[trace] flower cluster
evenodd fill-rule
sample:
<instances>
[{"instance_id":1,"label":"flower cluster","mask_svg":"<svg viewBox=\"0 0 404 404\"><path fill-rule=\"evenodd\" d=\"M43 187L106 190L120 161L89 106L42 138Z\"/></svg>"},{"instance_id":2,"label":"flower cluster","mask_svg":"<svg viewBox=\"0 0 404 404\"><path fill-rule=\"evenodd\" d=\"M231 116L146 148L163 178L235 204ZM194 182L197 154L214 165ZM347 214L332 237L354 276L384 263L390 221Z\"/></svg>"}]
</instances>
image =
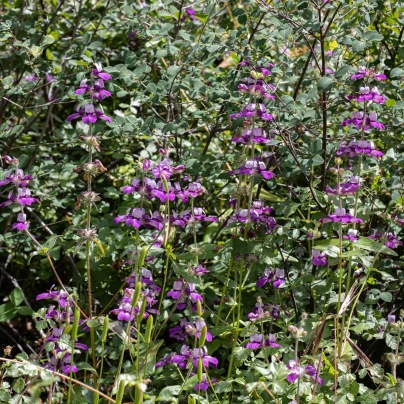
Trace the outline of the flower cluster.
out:
<instances>
[{"instance_id":1,"label":"flower cluster","mask_svg":"<svg viewBox=\"0 0 404 404\"><path fill-rule=\"evenodd\" d=\"M197 301L203 302L203 298L200 294L196 292L195 285L194 283L185 281L181 278L178 278L173 284L173 288L167 294L167 296L175 300L178 310L183 310L187 307L189 303L193 311L197 313Z\"/></svg>"},{"instance_id":2,"label":"flower cluster","mask_svg":"<svg viewBox=\"0 0 404 404\"><path fill-rule=\"evenodd\" d=\"M272 317L275 321L279 318L280 312L278 307L273 305L263 303L261 297L257 297L257 302L250 313L248 315L249 320L252 322L259 320L267 319Z\"/></svg>"},{"instance_id":3,"label":"flower cluster","mask_svg":"<svg viewBox=\"0 0 404 404\"><path fill-rule=\"evenodd\" d=\"M95 65L96 69L92 69L92 75L95 81L89 85L86 80L82 80L79 88L75 90L75 94L80 95L88 93L91 98L89 103L83 104L82 103L78 105L75 113L68 116L67 121L71 121L78 118L81 118L82 122L86 124L95 124L99 118L100 119L111 123L112 119L108 116L104 114L101 104L99 109L96 108L93 103L94 100L101 102L112 94L104 88L104 82L111 80L112 76L107 73L103 72L101 64L96 63Z\"/></svg>"},{"instance_id":4,"label":"flower cluster","mask_svg":"<svg viewBox=\"0 0 404 404\"><path fill-rule=\"evenodd\" d=\"M319 377L317 375L316 369L311 365L307 365L304 367L300 366L298 362L294 360L290 360L288 364L286 366L289 371L290 371L287 377L286 377L289 382L293 383L297 380L305 375L306 375L315 380L318 384L322 385L324 384L323 380Z\"/></svg>"},{"instance_id":5,"label":"flower cluster","mask_svg":"<svg viewBox=\"0 0 404 404\"><path fill-rule=\"evenodd\" d=\"M111 314L117 315L117 319L120 321L130 322L140 313L143 300L146 300L146 307L143 318L147 318L150 314L160 314L153 306L157 303L156 295L161 292L161 288L154 283L151 271L142 267L140 279L142 286L141 297L138 302L133 303L134 293L135 279L133 275L127 279L128 286L125 290L118 307L110 311Z\"/></svg>"},{"instance_id":6,"label":"flower cluster","mask_svg":"<svg viewBox=\"0 0 404 404\"><path fill-rule=\"evenodd\" d=\"M284 271L285 270L276 268L277 269L266 268L264 272L264 275L258 279L256 284L257 288L262 288L265 284L270 283L272 283L275 289L277 289L285 282L284 277Z\"/></svg>"},{"instance_id":7,"label":"flower cluster","mask_svg":"<svg viewBox=\"0 0 404 404\"><path fill-rule=\"evenodd\" d=\"M354 216L347 212L346 213L346 209L342 208L336 208L334 213L327 216L319 219L319 222L322 223L334 222L341 223L362 223L363 221L362 219L354 217Z\"/></svg>"},{"instance_id":8,"label":"flower cluster","mask_svg":"<svg viewBox=\"0 0 404 404\"><path fill-rule=\"evenodd\" d=\"M250 337L250 341L246 344L246 348L249 349L255 349L269 347L273 348L277 348L281 347L280 345L276 343L276 338L274 334L269 334L267 338L262 334L252 334Z\"/></svg>"},{"instance_id":9,"label":"flower cluster","mask_svg":"<svg viewBox=\"0 0 404 404\"><path fill-rule=\"evenodd\" d=\"M4 179L0 181L0 187L10 185L14 188L8 193L7 198L4 202L0 203L0 208L2 208L14 204L20 205L21 211L17 216L17 222L12 225L12 228L21 231L27 229L28 225L27 219L24 213L24 206L30 206L34 203L39 203L39 200L31 195L31 191L27 186L31 180L31 176L24 173L22 169L18 168L19 160L16 158L5 155L0 157L8 164L14 168L7 171Z\"/></svg>"},{"instance_id":10,"label":"flower cluster","mask_svg":"<svg viewBox=\"0 0 404 404\"><path fill-rule=\"evenodd\" d=\"M395 249L403 245L403 242L398 239L394 234L390 232L386 234L380 233L381 232L376 232L368 238L375 240L383 240L385 246L391 248L391 249Z\"/></svg>"},{"instance_id":11,"label":"flower cluster","mask_svg":"<svg viewBox=\"0 0 404 404\"><path fill-rule=\"evenodd\" d=\"M64 374L70 374L70 372L77 372L78 368L72 361L72 352L74 349L74 354L78 354L82 351L89 350L85 344L74 341L74 348L70 341L70 337L66 334L64 334L64 330L67 325L73 321L73 313L71 307L71 302L69 302L68 293L63 290L51 290L48 292L42 293L37 296L35 300L51 299L57 302L57 305L50 305L46 312L45 317L47 320L51 320L53 325L55 321L59 326L53 326L46 338L46 343L52 343L54 347L52 352L53 354L49 360L43 363L45 368L55 371L61 369ZM82 324L83 320L79 320L79 324Z\"/></svg>"}]
</instances>

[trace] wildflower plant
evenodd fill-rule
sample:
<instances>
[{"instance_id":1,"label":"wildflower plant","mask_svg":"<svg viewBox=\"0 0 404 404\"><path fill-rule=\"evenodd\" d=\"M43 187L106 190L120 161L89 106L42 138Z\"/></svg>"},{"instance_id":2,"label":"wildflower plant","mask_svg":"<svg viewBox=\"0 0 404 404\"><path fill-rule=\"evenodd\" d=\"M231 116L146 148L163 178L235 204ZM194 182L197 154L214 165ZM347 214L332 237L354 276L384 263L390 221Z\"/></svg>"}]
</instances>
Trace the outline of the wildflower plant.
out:
<instances>
[{"instance_id":1,"label":"wildflower plant","mask_svg":"<svg viewBox=\"0 0 404 404\"><path fill-rule=\"evenodd\" d=\"M3 300L0 305L0 346L0 402L133 403L313 403L317 402L398 403L404 399L403 368L403 250L404 200L402 189L403 165L403 85L402 8L399 2L297 1L194 2L196 1L92 2L9 2L3 5L0 26L0 256L0 280Z\"/></svg>"}]
</instances>

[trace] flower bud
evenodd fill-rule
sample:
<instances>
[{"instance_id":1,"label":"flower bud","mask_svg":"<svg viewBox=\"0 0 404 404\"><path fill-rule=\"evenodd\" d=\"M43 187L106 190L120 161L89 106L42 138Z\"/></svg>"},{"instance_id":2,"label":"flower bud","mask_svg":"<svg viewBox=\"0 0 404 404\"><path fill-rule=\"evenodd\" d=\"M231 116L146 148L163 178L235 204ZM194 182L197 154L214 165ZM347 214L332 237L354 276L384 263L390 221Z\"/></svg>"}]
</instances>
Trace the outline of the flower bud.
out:
<instances>
[{"instance_id":1,"label":"flower bud","mask_svg":"<svg viewBox=\"0 0 404 404\"><path fill-rule=\"evenodd\" d=\"M204 346L206 338L207 331L207 327L206 325L203 327L202 328L198 344L200 349L201 348Z\"/></svg>"},{"instance_id":2,"label":"flower bud","mask_svg":"<svg viewBox=\"0 0 404 404\"><path fill-rule=\"evenodd\" d=\"M142 285L142 284L139 280L136 285L135 290L132 301L132 307L134 307L137 303L139 299L141 291Z\"/></svg>"},{"instance_id":3,"label":"flower bud","mask_svg":"<svg viewBox=\"0 0 404 404\"><path fill-rule=\"evenodd\" d=\"M153 326L153 317L154 316L150 315L147 320L146 328L145 333L144 340L146 345L149 345L151 340L151 334Z\"/></svg>"},{"instance_id":4,"label":"flower bud","mask_svg":"<svg viewBox=\"0 0 404 404\"><path fill-rule=\"evenodd\" d=\"M198 372L197 370L198 378L198 382L201 383L203 378L203 364L201 356L198 361Z\"/></svg>"},{"instance_id":5,"label":"flower bud","mask_svg":"<svg viewBox=\"0 0 404 404\"><path fill-rule=\"evenodd\" d=\"M105 342L107 338L109 322L109 318L107 314L104 319L104 321L103 325L101 341Z\"/></svg>"},{"instance_id":6,"label":"flower bud","mask_svg":"<svg viewBox=\"0 0 404 404\"><path fill-rule=\"evenodd\" d=\"M200 300L197 300L197 313L199 317L202 317L203 313L201 304Z\"/></svg>"}]
</instances>

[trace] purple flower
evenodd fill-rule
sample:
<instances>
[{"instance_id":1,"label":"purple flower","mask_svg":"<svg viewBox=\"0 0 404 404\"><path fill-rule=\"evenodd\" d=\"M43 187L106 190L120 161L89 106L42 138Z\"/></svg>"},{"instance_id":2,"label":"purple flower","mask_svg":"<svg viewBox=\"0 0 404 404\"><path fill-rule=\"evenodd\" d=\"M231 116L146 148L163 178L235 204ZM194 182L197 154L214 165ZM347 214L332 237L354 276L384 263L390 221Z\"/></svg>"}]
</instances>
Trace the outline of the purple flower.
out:
<instances>
[{"instance_id":1,"label":"purple flower","mask_svg":"<svg viewBox=\"0 0 404 404\"><path fill-rule=\"evenodd\" d=\"M335 189L328 187L325 188L325 192L328 194L335 195L353 195L357 192L356 191L360 185L360 178L357 176L351 176L347 182L343 184L338 184Z\"/></svg>"},{"instance_id":2,"label":"purple flower","mask_svg":"<svg viewBox=\"0 0 404 404\"><path fill-rule=\"evenodd\" d=\"M194 389L195 390L202 390L204 391L208 389L209 388L209 384L207 379L204 375L200 383L195 384Z\"/></svg>"},{"instance_id":3,"label":"purple flower","mask_svg":"<svg viewBox=\"0 0 404 404\"><path fill-rule=\"evenodd\" d=\"M267 234L271 233L271 232L276 226L276 221L274 217L268 216L273 212L272 208L268 207L260 207L256 209L253 207L250 211L249 215L247 209L240 209L233 215L229 217L229 223L239 222L248 224L249 223L253 224L259 229L260 227L265 229ZM261 206L262 206L260 202L256 202Z\"/></svg>"},{"instance_id":4,"label":"purple flower","mask_svg":"<svg viewBox=\"0 0 404 404\"><path fill-rule=\"evenodd\" d=\"M32 73L31 75L24 78L25 81L37 81L38 79L38 77L34 74L36 73Z\"/></svg>"},{"instance_id":5,"label":"purple flower","mask_svg":"<svg viewBox=\"0 0 404 404\"><path fill-rule=\"evenodd\" d=\"M68 116L67 121L69 122L75 119L81 118L83 122L87 124L96 122L98 118L107 122L112 123L112 119L104 114L102 110L95 109L93 104L88 104L84 106L84 109L80 104L77 108L77 112Z\"/></svg>"},{"instance_id":6,"label":"purple flower","mask_svg":"<svg viewBox=\"0 0 404 404\"><path fill-rule=\"evenodd\" d=\"M387 79L386 75L379 73L375 73L375 69L373 68L368 69L364 66L359 66L358 71L352 75L351 76L351 80L358 80L363 78L366 77L372 78L377 81L383 81Z\"/></svg>"},{"instance_id":7,"label":"purple flower","mask_svg":"<svg viewBox=\"0 0 404 404\"><path fill-rule=\"evenodd\" d=\"M152 170L153 175L157 178L162 178L162 176L166 179L168 179L171 175L180 173L184 171L185 167L184 165L180 165L176 167L172 167L172 163L169 159L165 158L158 164L153 167Z\"/></svg>"},{"instance_id":8,"label":"purple flower","mask_svg":"<svg viewBox=\"0 0 404 404\"><path fill-rule=\"evenodd\" d=\"M290 371L287 377L286 378L289 382L293 383L299 378L305 375L309 376L322 386L324 384L323 380L319 377L316 377L316 372L315 368L311 365L306 365L306 367L302 367L294 360L290 360L288 364L286 366Z\"/></svg>"},{"instance_id":9,"label":"purple flower","mask_svg":"<svg viewBox=\"0 0 404 404\"><path fill-rule=\"evenodd\" d=\"M112 77L108 73L104 73L102 67L103 66L99 63L95 63L95 66L96 68L92 70L92 72L93 76L105 81L107 81L111 79Z\"/></svg>"},{"instance_id":10,"label":"purple flower","mask_svg":"<svg viewBox=\"0 0 404 404\"><path fill-rule=\"evenodd\" d=\"M346 236L345 234L343 237L343 238L348 240L352 242L354 242L358 240L357 234L358 236L358 230L350 229L349 229Z\"/></svg>"},{"instance_id":11,"label":"purple flower","mask_svg":"<svg viewBox=\"0 0 404 404\"><path fill-rule=\"evenodd\" d=\"M185 14L182 18L183 21L186 17L188 17L192 20L195 20L196 19L195 14L196 14L194 9L188 7L188 8L185 9Z\"/></svg>"},{"instance_id":12,"label":"purple flower","mask_svg":"<svg viewBox=\"0 0 404 404\"><path fill-rule=\"evenodd\" d=\"M232 114L230 116L231 119L238 118L247 118L254 117L257 119L261 119L265 121L268 121L273 119L274 117L270 114L266 112L266 108L264 104L248 104L243 110L238 113Z\"/></svg>"},{"instance_id":13,"label":"purple flower","mask_svg":"<svg viewBox=\"0 0 404 404\"><path fill-rule=\"evenodd\" d=\"M247 349L256 349L262 347L264 338L265 337L261 334L252 334L250 338L250 341L246 346Z\"/></svg>"},{"instance_id":14,"label":"purple flower","mask_svg":"<svg viewBox=\"0 0 404 404\"><path fill-rule=\"evenodd\" d=\"M269 93L275 89L273 85L265 83L263 80L257 80L253 78L242 79L246 82L238 85L238 90L241 92L257 96L260 96L268 99L275 100L275 97ZM265 71L271 73L266 68ZM261 72L262 76L264 74Z\"/></svg>"},{"instance_id":15,"label":"purple flower","mask_svg":"<svg viewBox=\"0 0 404 404\"><path fill-rule=\"evenodd\" d=\"M173 298L171 299L177 300L177 307L180 311L186 308L188 302L190 302L193 311L197 312L196 305L197 301L203 302L203 299L201 295L195 291L195 284L191 282L185 282L182 278L178 278L178 280L173 283L173 289L168 292L167 296Z\"/></svg>"},{"instance_id":16,"label":"purple flower","mask_svg":"<svg viewBox=\"0 0 404 404\"><path fill-rule=\"evenodd\" d=\"M359 102L372 101L378 104L384 104L386 100L386 98L380 94L377 88L375 86L371 91L369 87L360 87L360 92L357 94L352 95L347 97L348 100L355 100Z\"/></svg>"},{"instance_id":17,"label":"purple flower","mask_svg":"<svg viewBox=\"0 0 404 404\"><path fill-rule=\"evenodd\" d=\"M396 322L396 315L390 314L388 314L387 319L388 323L392 324Z\"/></svg>"},{"instance_id":18,"label":"purple flower","mask_svg":"<svg viewBox=\"0 0 404 404\"><path fill-rule=\"evenodd\" d=\"M312 264L315 266L327 266L328 264L327 258L327 254L325 253L326 252L322 253L320 251L313 249L312 250Z\"/></svg>"},{"instance_id":19,"label":"purple flower","mask_svg":"<svg viewBox=\"0 0 404 404\"><path fill-rule=\"evenodd\" d=\"M284 271L285 270L276 268L277 269L266 268L264 272L264 276L259 278L256 285L258 288L262 288L266 283L273 283L274 288L277 289L284 283Z\"/></svg>"},{"instance_id":20,"label":"purple flower","mask_svg":"<svg viewBox=\"0 0 404 404\"><path fill-rule=\"evenodd\" d=\"M384 130L385 126L381 122L377 121L377 114L372 112L368 114L361 111L357 111L351 114L351 118L343 121L341 123L342 126L346 126L351 125L355 126L357 130L362 130L362 127L366 131L372 127L377 129Z\"/></svg>"},{"instance_id":21,"label":"purple flower","mask_svg":"<svg viewBox=\"0 0 404 404\"><path fill-rule=\"evenodd\" d=\"M75 91L75 93L79 95L83 94L87 92L91 94L93 99L100 101L101 101L105 98L111 96L110 92L104 89L104 81L101 79L95 81L93 87L91 87L87 84L87 80L82 80L80 84L80 88Z\"/></svg>"},{"instance_id":22,"label":"purple flower","mask_svg":"<svg viewBox=\"0 0 404 404\"><path fill-rule=\"evenodd\" d=\"M196 276L202 276L207 272L208 272L206 268L205 268L200 264L199 264L195 267L191 267L189 270L190 274Z\"/></svg>"},{"instance_id":23,"label":"purple flower","mask_svg":"<svg viewBox=\"0 0 404 404\"><path fill-rule=\"evenodd\" d=\"M327 216L319 219L318 221L321 223L335 222L340 223L362 223L363 221L362 219L353 217L351 214L347 213L345 209L343 208L336 208L334 213Z\"/></svg>"},{"instance_id":24,"label":"purple flower","mask_svg":"<svg viewBox=\"0 0 404 404\"><path fill-rule=\"evenodd\" d=\"M269 304L263 304L261 297L257 298L257 302L252 310L248 315L249 320L253 322L254 321L265 319L271 317L271 313L267 310L271 307Z\"/></svg>"},{"instance_id":25,"label":"purple flower","mask_svg":"<svg viewBox=\"0 0 404 404\"><path fill-rule=\"evenodd\" d=\"M232 175L234 174L241 175L260 175L265 179L270 179L276 176L275 175L272 171L266 169L265 163L257 160L247 160L244 165L239 168L240 169L232 170L228 173Z\"/></svg>"},{"instance_id":26,"label":"purple flower","mask_svg":"<svg viewBox=\"0 0 404 404\"><path fill-rule=\"evenodd\" d=\"M169 330L170 337L171 337L179 341L184 341L187 336L193 336L199 339L201 335L202 328L207 325L203 319L197 319L193 322L190 322L185 319L181 319L180 324L174 327ZM211 331L207 331L206 336L206 341L212 341L212 336L210 332Z\"/></svg>"},{"instance_id":27,"label":"purple flower","mask_svg":"<svg viewBox=\"0 0 404 404\"><path fill-rule=\"evenodd\" d=\"M257 349L263 347L267 347L278 348L281 346L275 342L276 338L274 334L269 334L268 338L266 340L263 334L252 334L250 338L250 341L246 346L247 349Z\"/></svg>"},{"instance_id":28,"label":"purple flower","mask_svg":"<svg viewBox=\"0 0 404 404\"><path fill-rule=\"evenodd\" d=\"M19 187L19 186L24 187L29 183L31 179L31 175L24 175L23 170L21 169L18 169L14 170L7 170L6 175L4 180L0 180L0 186L6 185L12 183L14 186Z\"/></svg>"},{"instance_id":29,"label":"purple flower","mask_svg":"<svg viewBox=\"0 0 404 404\"><path fill-rule=\"evenodd\" d=\"M255 128L251 129L244 129L241 136L232 138L231 141L238 143L245 144L265 144L269 142L270 140L271 139L267 137L265 130L261 128Z\"/></svg>"},{"instance_id":30,"label":"purple flower","mask_svg":"<svg viewBox=\"0 0 404 404\"><path fill-rule=\"evenodd\" d=\"M374 145L373 142L362 140L357 141L353 138L347 145L346 142L342 142L336 154L339 155L346 155L350 157L354 157L356 155L366 154L367 156L376 158L378 157L382 157L383 153L374 149Z\"/></svg>"},{"instance_id":31,"label":"purple flower","mask_svg":"<svg viewBox=\"0 0 404 404\"><path fill-rule=\"evenodd\" d=\"M17 203L21 205L25 205L30 206L34 203L39 203L38 199L32 197L31 194L30 190L27 188L19 188L18 187L16 195L12 190L8 195L8 199L4 202L0 204L0 207L4 207L12 204L13 203Z\"/></svg>"},{"instance_id":32,"label":"purple flower","mask_svg":"<svg viewBox=\"0 0 404 404\"><path fill-rule=\"evenodd\" d=\"M386 233L384 237L383 233L375 232L374 234L368 237L369 238L375 240L380 240L384 238L384 245L389 248L394 249L398 247L403 245L403 242L398 239L394 234L390 233Z\"/></svg>"},{"instance_id":33,"label":"purple flower","mask_svg":"<svg viewBox=\"0 0 404 404\"><path fill-rule=\"evenodd\" d=\"M68 293L63 290L59 290L59 291L51 289L49 292L47 292L37 295L36 300L48 299L52 299L58 302L58 303L61 307L66 308L67 305Z\"/></svg>"},{"instance_id":34,"label":"purple flower","mask_svg":"<svg viewBox=\"0 0 404 404\"><path fill-rule=\"evenodd\" d=\"M134 208L132 211L128 210L126 214L121 216L115 217L114 222L116 223L125 222L126 226L131 226L138 229L142 226L149 229L151 228L155 228L160 231L163 227L163 218L158 211L151 213L150 211L150 215L145 214L145 209L141 208Z\"/></svg>"},{"instance_id":35,"label":"purple flower","mask_svg":"<svg viewBox=\"0 0 404 404\"><path fill-rule=\"evenodd\" d=\"M28 226L28 222L26 220L26 215L22 213L19 213L17 217L17 223L12 224L12 228L21 231L25 230Z\"/></svg>"}]
</instances>

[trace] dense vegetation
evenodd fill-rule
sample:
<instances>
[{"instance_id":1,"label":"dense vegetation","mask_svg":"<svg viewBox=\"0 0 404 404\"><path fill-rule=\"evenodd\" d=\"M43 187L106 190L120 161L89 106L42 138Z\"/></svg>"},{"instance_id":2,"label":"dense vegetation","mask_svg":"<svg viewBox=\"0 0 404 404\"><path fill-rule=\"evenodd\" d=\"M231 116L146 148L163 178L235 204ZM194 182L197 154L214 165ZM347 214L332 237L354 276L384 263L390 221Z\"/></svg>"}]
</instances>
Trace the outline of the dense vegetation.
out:
<instances>
[{"instance_id":1,"label":"dense vegetation","mask_svg":"<svg viewBox=\"0 0 404 404\"><path fill-rule=\"evenodd\" d=\"M400 1L353 0L204 0L193 2L186 0L7 0L0 4L0 282L1 288L0 321L0 402L5 403L237 403L404 403L403 365L404 269L402 231L404 224L404 145L403 141L404 7Z\"/></svg>"}]
</instances>

